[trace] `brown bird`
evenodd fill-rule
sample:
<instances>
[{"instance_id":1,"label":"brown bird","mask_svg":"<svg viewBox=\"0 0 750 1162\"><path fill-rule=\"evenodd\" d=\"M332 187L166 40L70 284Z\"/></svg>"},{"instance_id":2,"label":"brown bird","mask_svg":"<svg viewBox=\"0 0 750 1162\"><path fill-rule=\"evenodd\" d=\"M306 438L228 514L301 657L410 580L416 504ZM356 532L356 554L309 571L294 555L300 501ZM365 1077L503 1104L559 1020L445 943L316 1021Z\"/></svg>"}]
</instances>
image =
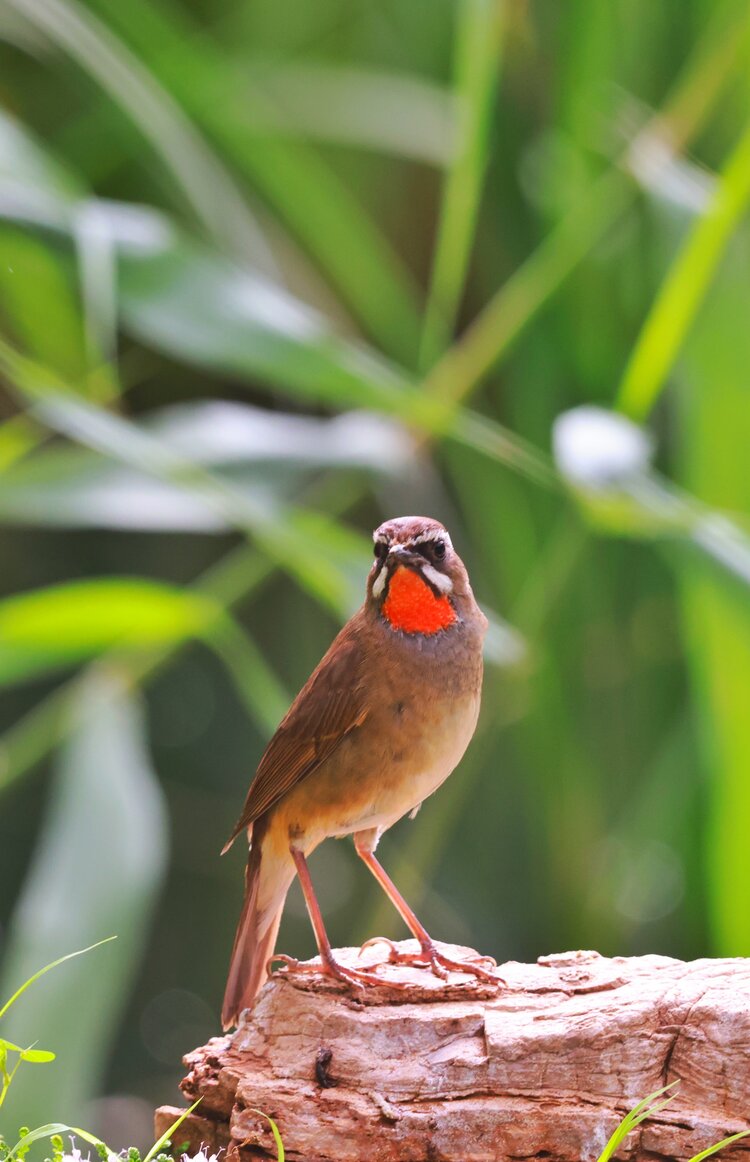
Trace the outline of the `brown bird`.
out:
<instances>
[{"instance_id":1,"label":"brown bird","mask_svg":"<svg viewBox=\"0 0 750 1162\"><path fill-rule=\"evenodd\" d=\"M483 666L481 649L488 623L475 601L465 568L442 524L426 517L403 517L384 522L374 533L374 562L368 578L365 603L343 628L281 722L262 757L240 817L224 851L245 828L250 841L243 907L234 941L222 1013L223 1027L230 1028L258 994L273 954L284 902L295 873L299 876L324 971L357 988L382 981L372 973L349 968L335 961L309 874L306 857L325 839L353 834L356 851L381 885L420 945L420 953L397 958L429 966L438 976L457 969L497 983L499 979L475 963L454 961L441 953L374 855L381 834L407 813L414 813L457 766L474 732L479 711ZM306 968L290 957L277 957L293 968Z\"/></svg>"}]
</instances>

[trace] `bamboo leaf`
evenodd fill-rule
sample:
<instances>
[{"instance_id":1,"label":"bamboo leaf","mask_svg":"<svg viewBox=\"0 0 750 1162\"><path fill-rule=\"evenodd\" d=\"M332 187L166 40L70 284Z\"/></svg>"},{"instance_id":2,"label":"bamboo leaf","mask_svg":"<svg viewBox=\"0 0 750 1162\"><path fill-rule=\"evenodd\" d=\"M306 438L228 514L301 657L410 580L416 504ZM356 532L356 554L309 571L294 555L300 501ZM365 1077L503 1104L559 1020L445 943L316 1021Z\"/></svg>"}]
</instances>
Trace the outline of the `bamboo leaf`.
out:
<instances>
[{"instance_id":1,"label":"bamboo leaf","mask_svg":"<svg viewBox=\"0 0 750 1162\"><path fill-rule=\"evenodd\" d=\"M70 708L74 728L57 764L41 830L24 887L13 914L4 954L3 982L29 978L48 947L84 943L107 927L118 932L116 951L103 966L101 956L81 956L63 972L53 974L34 989L32 1005L16 1005L5 1015L3 1029L18 1044L28 1043L30 1033L42 1032L59 1059L43 1070L20 1070L13 1083L13 1112L22 1124L37 1126L52 1109L73 1126L85 1116L87 1102L99 1091L104 1062L141 956L150 913L163 876L167 845L167 825L162 795L147 754L140 710L115 674L99 671L90 675Z\"/></svg>"},{"instance_id":2,"label":"bamboo leaf","mask_svg":"<svg viewBox=\"0 0 750 1162\"><path fill-rule=\"evenodd\" d=\"M428 369L448 344L462 296L488 157L493 102L496 94L503 34L506 21L504 0L462 0L458 7L455 58L455 98L458 109L456 143L453 156L446 172L433 267L420 353L420 365Z\"/></svg>"},{"instance_id":3,"label":"bamboo leaf","mask_svg":"<svg viewBox=\"0 0 750 1162\"><path fill-rule=\"evenodd\" d=\"M650 310L624 373L618 394L619 408L638 419L646 418L663 389L693 321L710 288L720 261L750 202L750 126L748 126L725 163L709 206L690 229L662 284L658 295Z\"/></svg>"},{"instance_id":4,"label":"bamboo leaf","mask_svg":"<svg viewBox=\"0 0 750 1162\"><path fill-rule=\"evenodd\" d=\"M206 632L216 615L216 608L204 597L145 580L110 578L66 583L3 599L0 603L0 685L41 675L57 668L85 660L115 647L139 650L164 645Z\"/></svg>"}]
</instances>

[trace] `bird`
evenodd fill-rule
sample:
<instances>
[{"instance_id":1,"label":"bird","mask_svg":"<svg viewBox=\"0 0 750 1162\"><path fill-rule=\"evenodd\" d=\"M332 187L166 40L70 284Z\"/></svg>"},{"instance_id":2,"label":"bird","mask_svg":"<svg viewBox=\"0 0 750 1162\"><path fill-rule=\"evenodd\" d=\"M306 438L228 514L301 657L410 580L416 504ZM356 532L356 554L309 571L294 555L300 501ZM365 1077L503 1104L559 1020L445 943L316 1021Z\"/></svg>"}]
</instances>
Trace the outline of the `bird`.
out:
<instances>
[{"instance_id":1,"label":"bird","mask_svg":"<svg viewBox=\"0 0 750 1162\"><path fill-rule=\"evenodd\" d=\"M323 971L357 991L383 981L375 973L346 966L335 959L308 869L308 856L324 839L352 835L356 852L381 886L420 945L414 955L400 950L389 940L390 959L422 965L444 978L451 971L462 971L495 983L497 978L477 961L452 959L440 951L374 854L382 833L407 814L413 815L457 766L474 734L480 707L483 667L482 645L489 624L474 598L466 569L442 523L429 517L405 516L385 521L373 533L374 559L367 580L365 602L341 630L285 715L263 754L240 815L222 854L244 830L249 841L244 900L233 945L222 1011L222 1028L231 1029L260 992L272 960L283 962L285 970ZM296 874L299 878L321 962L304 963L274 951L285 898Z\"/></svg>"}]
</instances>

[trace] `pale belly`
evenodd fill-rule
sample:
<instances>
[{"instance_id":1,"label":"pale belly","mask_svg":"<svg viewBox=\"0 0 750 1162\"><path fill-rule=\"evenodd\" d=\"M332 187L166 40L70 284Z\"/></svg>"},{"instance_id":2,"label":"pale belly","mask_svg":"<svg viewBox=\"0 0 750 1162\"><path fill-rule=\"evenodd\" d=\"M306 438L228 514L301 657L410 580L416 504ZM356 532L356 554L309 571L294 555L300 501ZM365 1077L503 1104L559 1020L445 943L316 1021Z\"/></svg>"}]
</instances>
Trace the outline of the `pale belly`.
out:
<instances>
[{"instance_id":1,"label":"pale belly","mask_svg":"<svg viewBox=\"0 0 750 1162\"><path fill-rule=\"evenodd\" d=\"M471 695L452 700L426 720L420 716L405 714L403 723L375 718L367 727L343 742L331 760L301 782L277 809L289 834L309 852L327 837L338 837L370 829L385 830L403 816L416 808L439 787L459 763L474 733L479 709L479 695Z\"/></svg>"}]
</instances>

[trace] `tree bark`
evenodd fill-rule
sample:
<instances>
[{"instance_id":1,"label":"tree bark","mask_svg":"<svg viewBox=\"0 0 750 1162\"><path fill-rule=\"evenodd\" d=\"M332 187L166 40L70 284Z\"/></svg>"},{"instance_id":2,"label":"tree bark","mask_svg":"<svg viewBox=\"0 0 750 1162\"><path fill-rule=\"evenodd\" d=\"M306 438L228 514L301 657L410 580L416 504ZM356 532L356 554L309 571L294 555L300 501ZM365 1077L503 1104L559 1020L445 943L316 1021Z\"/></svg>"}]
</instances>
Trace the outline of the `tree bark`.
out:
<instances>
[{"instance_id":1,"label":"tree bark","mask_svg":"<svg viewBox=\"0 0 750 1162\"><path fill-rule=\"evenodd\" d=\"M641 1099L670 1082L679 1081L674 1102L631 1134L617 1157L634 1160L687 1159L731 1133L750 1128L750 961L735 959L684 962L660 956L606 959L593 952L574 952L540 958L536 964L507 963L496 970L505 983L498 989L454 972L446 982L422 968L381 965L382 987L372 986L360 997L321 974L279 973L268 983L234 1035L216 1038L184 1058L188 1071L181 1088L191 1101L201 1096L201 1105L175 1135L175 1141L228 1149L230 1162L278 1157L269 1126L258 1110L276 1120L288 1159L304 1162L492 1162L536 1158L554 1162L595 1161L621 1117ZM336 952L344 963L364 965L385 957L385 949L373 946L359 961L355 949ZM721 1154L723 1161L750 1157L750 1144L741 1142ZM164 1131L179 1111L167 1106L157 1111L157 1131ZM469 950L443 946L450 956L465 957ZM413 951L415 943L406 941L396 947Z\"/></svg>"}]
</instances>

